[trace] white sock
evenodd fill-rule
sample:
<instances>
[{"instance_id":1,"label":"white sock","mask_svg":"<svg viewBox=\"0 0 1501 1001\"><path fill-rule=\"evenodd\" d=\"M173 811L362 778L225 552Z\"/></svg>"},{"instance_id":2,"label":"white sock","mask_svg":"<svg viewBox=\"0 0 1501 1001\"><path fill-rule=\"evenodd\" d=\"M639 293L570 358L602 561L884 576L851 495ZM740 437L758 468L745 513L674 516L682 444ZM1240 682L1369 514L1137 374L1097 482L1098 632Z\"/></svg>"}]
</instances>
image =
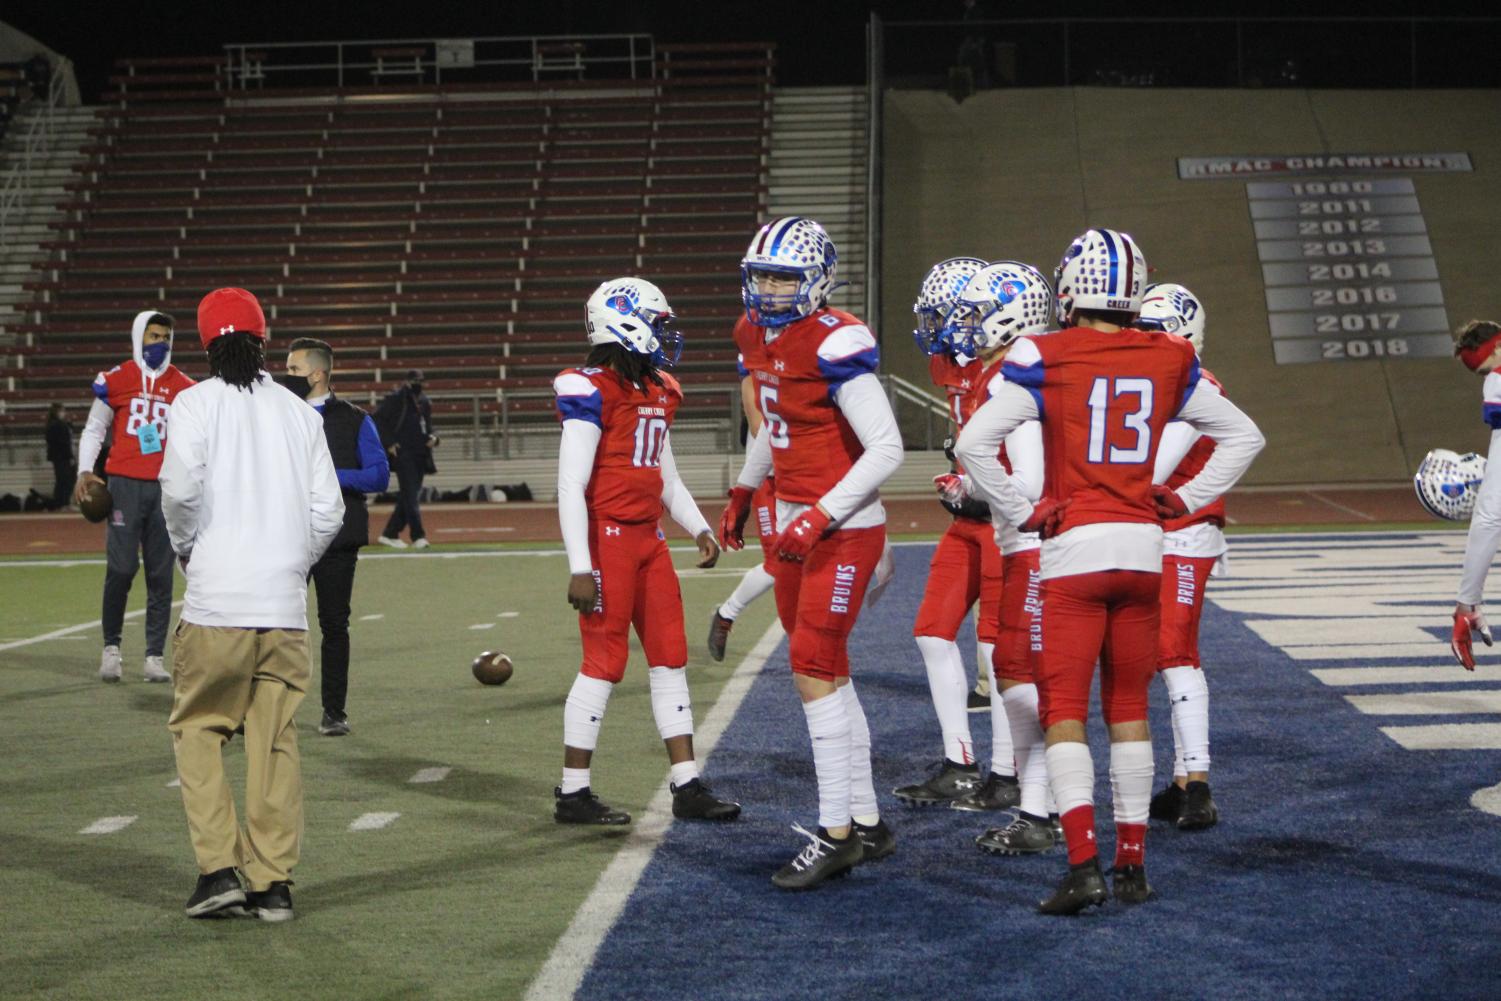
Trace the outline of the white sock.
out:
<instances>
[{"instance_id":1,"label":"white sock","mask_svg":"<svg viewBox=\"0 0 1501 1001\"><path fill-rule=\"evenodd\" d=\"M867 718L851 681L837 690L843 700L850 723L851 741L851 791L850 806L853 821L866 826L873 826L880 821L879 811L873 780L871 757L871 741Z\"/></svg>"},{"instance_id":2,"label":"white sock","mask_svg":"<svg viewBox=\"0 0 1501 1001\"><path fill-rule=\"evenodd\" d=\"M580 790L590 786L590 768L577 769L564 767L561 784L561 792L566 795Z\"/></svg>"},{"instance_id":3,"label":"white sock","mask_svg":"<svg viewBox=\"0 0 1501 1001\"><path fill-rule=\"evenodd\" d=\"M1190 773L1208 772L1210 764L1209 739L1209 690L1202 670L1187 666L1164 669L1161 673L1165 682L1170 700L1175 750L1174 777L1186 776Z\"/></svg>"},{"instance_id":4,"label":"white sock","mask_svg":"<svg viewBox=\"0 0 1501 1001\"><path fill-rule=\"evenodd\" d=\"M663 740L693 734L693 721L686 672L683 668L672 668L659 666L649 668L648 674L652 709L659 733Z\"/></svg>"},{"instance_id":5,"label":"white sock","mask_svg":"<svg viewBox=\"0 0 1501 1001\"><path fill-rule=\"evenodd\" d=\"M1086 743L1065 741L1047 747L1045 754L1049 780L1056 806L1055 812L1062 814L1080 806L1093 804L1095 774L1090 749Z\"/></svg>"},{"instance_id":6,"label":"white sock","mask_svg":"<svg viewBox=\"0 0 1501 1001\"><path fill-rule=\"evenodd\" d=\"M844 698L837 692L803 704L812 746L819 798L819 825L826 829L841 827L851 822L851 725Z\"/></svg>"},{"instance_id":7,"label":"white sock","mask_svg":"<svg viewBox=\"0 0 1501 1001\"><path fill-rule=\"evenodd\" d=\"M975 690L984 695L989 695L994 689L994 676L991 668L995 644L977 640L977 665ZM978 623L978 610L976 614Z\"/></svg>"},{"instance_id":8,"label":"white sock","mask_svg":"<svg viewBox=\"0 0 1501 1001\"><path fill-rule=\"evenodd\" d=\"M735 620L746 607L774 586L774 578L761 563L757 565L745 573L732 593L720 607L718 613L721 617L731 620Z\"/></svg>"},{"instance_id":9,"label":"white sock","mask_svg":"<svg viewBox=\"0 0 1501 1001\"><path fill-rule=\"evenodd\" d=\"M1043 818L1050 812L1046 750L1043 732L1038 715L1038 695L1036 685L1025 684L1009 687L1003 694L1004 707L1010 738L1014 745L1016 766L1020 785L1020 811Z\"/></svg>"},{"instance_id":10,"label":"white sock","mask_svg":"<svg viewBox=\"0 0 1501 1001\"><path fill-rule=\"evenodd\" d=\"M1154 761L1151 741L1112 742L1110 753L1110 769L1115 823L1147 823L1154 773Z\"/></svg>"},{"instance_id":11,"label":"white sock","mask_svg":"<svg viewBox=\"0 0 1501 1001\"><path fill-rule=\"evenodd\" d=\"M695 760L690 760L683 762L670 764L670 781L673 786L680 788L699 777L700 773Z\"/></svg>"},{"instance_id":12,"label":"white sock","mask_svg":"<svg viewBox=\"0 0 1501 1001\"><path fill-rule=\"evenodd\" d=\"M989 693L992 729L991 752L991 773L1009 777L1017 776L1019 766L1003 694L995 676L988 656L984 662L986 675L989 679ZM982 644L982 648L993 646L988 644Z\"/></svg>"},{"instance_id":13,"label":"white sock","mask_svg":"<svg viewBox=\"0 0 1501 1001\"><path fill-rule=\"evenodd\" d=\"M964 665L956 643L939 637L919 636L916 641L924 661L932 699L942 734L945 759L961 764L974 763L972 736L969 727L967 705L969 686Z\"/></svg>"},{"instance_id":14,"label":"white sock","mask_svg":"<svg viewBox=\"0 0 1501 1001\"><path fill-rule=\"evenodd\" d=\"M590 751L595 749L601 724L613 687L610 682L581 674L576 677L565 703L564 720L564 743L568 746Z\"/></svg>"}]
</instances>

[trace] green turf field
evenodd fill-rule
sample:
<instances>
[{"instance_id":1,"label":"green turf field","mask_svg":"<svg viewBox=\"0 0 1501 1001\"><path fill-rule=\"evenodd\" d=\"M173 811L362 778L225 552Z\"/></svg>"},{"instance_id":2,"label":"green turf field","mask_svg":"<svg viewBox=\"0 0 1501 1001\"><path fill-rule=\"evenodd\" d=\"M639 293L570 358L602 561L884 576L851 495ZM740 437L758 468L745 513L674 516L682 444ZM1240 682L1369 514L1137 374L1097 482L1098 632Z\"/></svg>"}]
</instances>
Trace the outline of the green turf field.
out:
<instances>
[{"instance_id":1,"label":"green turf field","mask_svg":"<svg viewBox=\"0 0 1501 1001\"><path fill-rule=\"evenodd\" d=\"M317 674L299 718L306 801L306 835L294 893L297 921L277 927L248 920L192 921L181 910L196 877L166 728L171 688L141 682L142 618L126 620L124 682L113 686L97 681L98 628L0 651L0 926L0 998L511 998L520 996L621 842L622 833L561 828L551 821L552 790L560 770L561 706L579 663L575 617L563 600L567 571L561 556L490 547L450 560L441 546L425 555L367 551L355 581L349 709L354 735L336 740L318 736ZM666 760L653 723L640 651L611 703L595 762L595 789L638 815L664 779ZM0 560L0 646L97 619L103 566L28 566ZM716 571L691 571L692 553L674 554L683 576L696 719L702 719L732 670L774 618L769 594L743 615L724 664L712 665L702 647L709 612L761 553L728 554ZM506 650L516 662L516 676L503 688L483 688L468 673L473 656L489 648ZM84 836L79 831L102 817L138 817L116 833ZM350 832L354 819L373 812L401 814L383 829ZM429 766L453 769L442 782L411 784L413 774ZM225 754L237 784L243 761L233 741ZM130 608L144 607L144 582L138 576Z\"/></svg>"}]
</instances>

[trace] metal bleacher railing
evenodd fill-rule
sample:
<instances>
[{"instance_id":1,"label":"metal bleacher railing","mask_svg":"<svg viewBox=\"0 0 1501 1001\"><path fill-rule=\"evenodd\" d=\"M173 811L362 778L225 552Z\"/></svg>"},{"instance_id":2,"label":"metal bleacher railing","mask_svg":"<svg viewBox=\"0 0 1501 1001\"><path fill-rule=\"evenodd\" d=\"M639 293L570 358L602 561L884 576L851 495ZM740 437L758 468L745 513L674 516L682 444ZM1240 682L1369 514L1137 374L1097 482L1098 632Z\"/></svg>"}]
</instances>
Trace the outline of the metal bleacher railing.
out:
<instances>
[{"instance_id":1,"label":"metal bleacher railing","mask_svg":"<svg viewBox=\"0 0 1501 1001\"><path fill-rule=\"evenodd\" d=\"M55 132L55 112L64 103L66 81L69 70L69 60L59 58L52 67L45 94L38 95L29 108L33 111L18 154L0 182L0 251L10 245L12 234L11 224L18 212L24 208L33 188L32 179L34 165L45 158L52 144Z\"/></svg>"}]
</instances>

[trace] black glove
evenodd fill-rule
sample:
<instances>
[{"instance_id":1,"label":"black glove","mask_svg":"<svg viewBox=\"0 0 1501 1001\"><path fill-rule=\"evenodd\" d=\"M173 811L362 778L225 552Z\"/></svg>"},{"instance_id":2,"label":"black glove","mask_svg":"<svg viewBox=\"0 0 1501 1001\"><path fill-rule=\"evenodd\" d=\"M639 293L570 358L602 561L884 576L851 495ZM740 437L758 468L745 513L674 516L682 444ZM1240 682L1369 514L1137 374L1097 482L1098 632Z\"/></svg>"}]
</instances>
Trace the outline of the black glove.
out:
<instances>
[{"instance_id":1,"label":"black glove","mask_svg":"<svg viewBox=\"0 0 1501 1001\"><path fill-rule=\"evenodd\" d=\"M991 521L990 510L986 502L974 497L969 497L959 503L952 503L941 498L940 503L949 513L958 517L981 521Z\"/></svg>"}]
</instances>

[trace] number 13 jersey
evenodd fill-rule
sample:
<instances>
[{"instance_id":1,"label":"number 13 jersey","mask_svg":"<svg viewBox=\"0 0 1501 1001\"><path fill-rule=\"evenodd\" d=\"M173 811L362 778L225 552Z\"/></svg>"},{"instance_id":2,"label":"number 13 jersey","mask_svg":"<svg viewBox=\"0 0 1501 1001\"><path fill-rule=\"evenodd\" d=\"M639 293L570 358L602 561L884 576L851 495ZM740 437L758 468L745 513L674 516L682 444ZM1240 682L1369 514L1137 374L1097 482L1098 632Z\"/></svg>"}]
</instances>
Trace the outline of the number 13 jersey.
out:
<instances>
[{"instance_id":1,"label":"number 13 jersey","mask_svg":"<svg viewBox=\"0 0 1501 1001\"><path fill-rule=\"evenodd\" d=\"M660 462L667 435L683 395L679 383L670 375L661 372L662 386L648 381L640 388L612 370L596 368L567 369L553 380L559 421L582 420L599 427L602 432L585 496L591 520L609 520L629 524L657 521L661 514L663 486Z\"/></svg>"}]
</instances>

